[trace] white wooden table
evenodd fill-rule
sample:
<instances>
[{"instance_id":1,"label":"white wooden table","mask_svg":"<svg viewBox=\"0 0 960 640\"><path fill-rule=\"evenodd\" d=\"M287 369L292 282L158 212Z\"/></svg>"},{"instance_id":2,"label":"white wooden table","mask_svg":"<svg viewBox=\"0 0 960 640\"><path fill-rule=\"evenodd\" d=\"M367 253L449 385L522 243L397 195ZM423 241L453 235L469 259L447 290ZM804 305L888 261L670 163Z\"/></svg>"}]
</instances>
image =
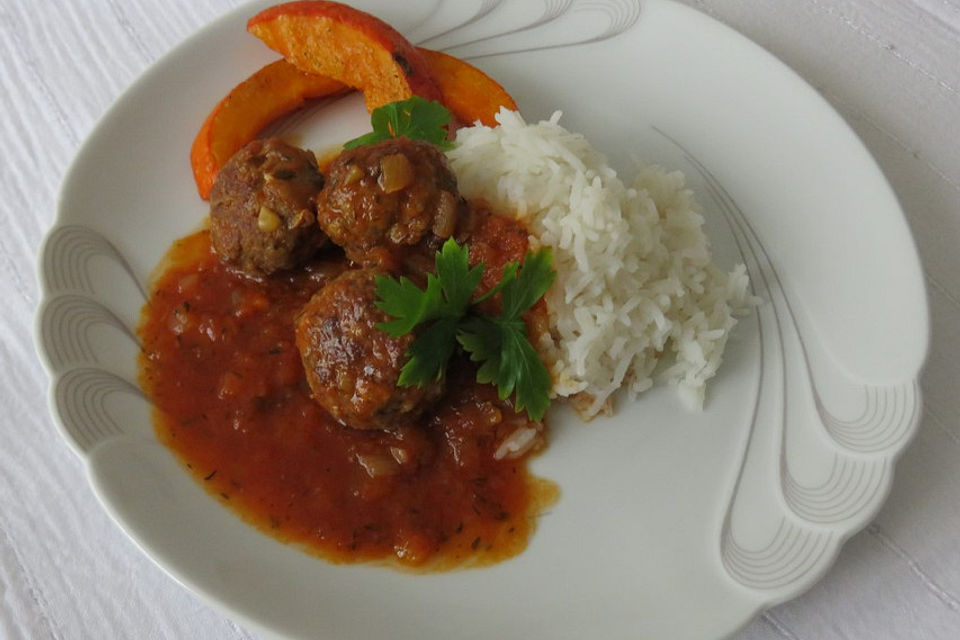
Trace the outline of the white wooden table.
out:
<instances>
[{"instance_id":1,"label":"white wooden table","mask_svg":"<svg viewBox=\"0 0 960 640\"><path fill-rule=\"evenodd\" d=\"M202 25L240 3L235 0L0 0L0 222L0 354L0 639L159 638L252 638L251 634L199 601L147 560L102 511L87 484L82 463L60 439L46 410L47 380L33 349L32 330L39 293L34 270L39 242L54 219L58 188L67 166L88 132L116 97L154 61ZM682 0L689 5L725 22L777 55L815 86L843 115L875 155L902 202L921 253L932 314L932 349L922 383L926 404L921 431L901 461L890 499L873 523L849 541L827 577L805 595L764 614L741 633L743 639L921 638L931 640L960 639L960 254L960 0Z\"/></svg>"}]
</instances>

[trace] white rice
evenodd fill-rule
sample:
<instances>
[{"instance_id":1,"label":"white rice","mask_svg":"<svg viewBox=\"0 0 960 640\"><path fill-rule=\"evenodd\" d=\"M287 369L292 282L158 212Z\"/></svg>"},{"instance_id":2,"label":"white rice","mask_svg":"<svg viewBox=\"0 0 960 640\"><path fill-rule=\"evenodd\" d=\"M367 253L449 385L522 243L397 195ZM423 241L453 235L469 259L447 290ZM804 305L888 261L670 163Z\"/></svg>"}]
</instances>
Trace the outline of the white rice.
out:
<instances>
[{"instance_id":1,"label":"white rice","mask_svg":"<svg viewBox=\"0 0 960 640\"><path fill-rule=\"evenodd\" d=\"M551 245L558 278L546 295L552 335L542 336L538 347L552 371L555 396L571 397L583 418L612 411L614 393L623 386L631 398L663 380L675 385L686 404L702 408L706 381L716 374L728 336L736 321L735 314L749 306L748 281L743 264L727 274L713 266L702 218L681 173L646 167L627 185L584 138L559 126L559 111L550 120L527 125L518 113L501 109L496 129L480 125L460 129L449 158L464 196L483 199L500 215L513 214L530 228L532 245Z\"/></svg>"}]
</instances>

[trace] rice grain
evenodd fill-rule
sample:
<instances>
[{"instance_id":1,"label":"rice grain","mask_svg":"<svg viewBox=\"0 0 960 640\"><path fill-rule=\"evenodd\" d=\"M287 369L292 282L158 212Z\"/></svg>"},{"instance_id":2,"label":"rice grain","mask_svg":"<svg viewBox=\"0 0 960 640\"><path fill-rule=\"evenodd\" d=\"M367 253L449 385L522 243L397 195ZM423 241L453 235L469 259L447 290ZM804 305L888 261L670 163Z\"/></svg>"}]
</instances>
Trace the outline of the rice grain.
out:
<instances>
[{"instance_id":1,"label":"rice grain","mask_svg":"<svg viewBox=\"0 0 960 640\"><path fill-rule=\"evenodd\" d=\"M548 120L529 125L516 112L500 110L495 129L481 125L459 129L449 160L465 197L483 199L500 215L514 215L531 229L531 247L552 246L557 279L546 296L552 334L540 338L538 346L553 375L555 396L570 397L584 419L612 411L614 394L623 386L631 398L653 386L655 376L674 385L687 405L702 408L706 381L715 375L737 315L751 304L745 268L740 264L727 274L713 265L700 211L680 172L668 172L654 166L646 167L627 185L583 136L562 128L558 111Z\"/></svg>"}]
</instances>

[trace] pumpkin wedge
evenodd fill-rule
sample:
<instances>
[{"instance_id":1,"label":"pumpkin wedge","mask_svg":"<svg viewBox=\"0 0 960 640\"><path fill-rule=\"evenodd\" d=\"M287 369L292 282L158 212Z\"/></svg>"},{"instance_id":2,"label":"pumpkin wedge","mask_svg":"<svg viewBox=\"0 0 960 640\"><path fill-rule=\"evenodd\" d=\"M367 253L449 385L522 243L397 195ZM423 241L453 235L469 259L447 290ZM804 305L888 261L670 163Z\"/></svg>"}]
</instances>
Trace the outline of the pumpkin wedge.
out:
<instances>
[{"instance_id":1,"label":"pumpkin wedge","mask_svg":"<svg viewBox=\"0 0 960 640\"><path fill-rule=\"evenodd\" d=\"M274 5L248 20L247 29L301 70L331 78L363 92L368 111L388 103L406 99L415 94L430 100L440 100L441 94L431 75L429 66L419 51L391 26L370 14L339 3L322 0L311 0Z\"/></svg>"},{"instance_id":2,"label":"pumpkin wedge","mask_svg":"<svg viewBox=\"0 0 960 640\"><path fill-rule=\"evenodd\" d=\"M469 125L477 121L492 127L497 125L494 116L502 106L512 110L517 110L517 105L503 87L477 68L456 57L437 51L421 48L417 49L426 60L441 92L441 101L461 123Z\"/></svg>"},{"instance_id":3,"label":"pumpkin wedge","mask_svg":"<svg viewBox=\"0 0 960 640\"><path fill-rule=\"evenodd\" d=\"M218 103L207 117L193 143L190 155L191 166L200 196L206 200L219 170L233 154L249 141L253 140L262 129L273 121L300 108L310 99L330 96L349 91L346 85L324 76L305 73L282 59L262 68L234 88Z\"/></svg>"}]
</instances>

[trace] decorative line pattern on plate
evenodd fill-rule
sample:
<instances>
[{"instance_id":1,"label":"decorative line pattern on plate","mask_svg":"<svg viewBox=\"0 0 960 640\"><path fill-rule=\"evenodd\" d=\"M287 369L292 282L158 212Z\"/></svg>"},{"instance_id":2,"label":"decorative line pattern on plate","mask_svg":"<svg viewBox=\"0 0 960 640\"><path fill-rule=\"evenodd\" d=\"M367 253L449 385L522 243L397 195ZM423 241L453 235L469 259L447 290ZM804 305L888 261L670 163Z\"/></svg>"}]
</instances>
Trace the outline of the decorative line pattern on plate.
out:
<instances>
[{"instance_id":1,"label":"decorative line pattern on plate","mask_svg":"<svg viewBox=\"0 0 960 640\"><path fill-rule=\"evenodd\" d=\"M145 396L137 386L110 372L95 368L82 367L69 370L54 382L54 403L63 428L68 432L78 447L85 453L100 441L126 433L123 427L112 415L108 403L118 395L132 396L146 402Z\"/></svg>"},{"instance_id":2,"label":"decorative line pattern on plate","mask_svg":"<svg viewBox=\"0 0 960 640\"><path fill-rule=\"evenodd\" d=\"M122 267L139 291L144 301L147 297L144 289L127 261L113 245L100 234L86 226L78 225L64 225L56 227L50 234L43 250L43 285L48 293L74 292L81 291L90 295L97 294L92 278L90 266L92 260L98 257L104 257L115 262Z\"/></svg>"},{"instance_id":3,"label":"decorative line pattern on plate","mask_svg":"<svg viewBox=\"0 0 960 640\"><path fill-rule=\"evenodd\" d=\"M87 296L78 294L65 294L48 300L41 312L40 337L53 369L59 371L71 365L100 363L96 352L89 342L89 329L98 325L106 325L118 329L134 343L140 345L132 328L125 325L119 317L96 300Z\"/></svg>"},{"instance_id":4,"label":"decorative line pattern on plate","mask_svg":"<svg viewBox=\"0 0 960 640\"><path fill-rule=\"evenodd\" d=\"M815 390L817 409L830 435L840 444L850 450L863 453L872 453L902 446L920 417L921 407L919 385L915 380L912 385L907 385L864 388L864 409L860 416L850 420L842 420L831 414L824 405L819 393Z\"/></svg>"},{"instance_id":5,"label":"decorative line pattern on plate","mask_svg":"<svg viewBox=\"0 0 960 640\"><path fill-rule=\"evenodd\" d=\"M813 523L828 524L842 521L854 516L877 496L881 495L889 474L886 461L882 459L860 461L834 454L829 476L819 485L807 486L796 480L788 465L782 461L783 494L788 505L796 514Z\"/></svg>"},{"instance_id":6,"label":"decorative line pattern on plate","mask_svg":"<svg viewBox=\"0 0 960 640\"><path fill-rule=\"evenodd\" d=\"M486 56L518 53L591 43L615 37L631 28L639 19L641 12L641 0L543 0L539 3L524 2L520 0L506 0L498 2L484 1L475 10L465 12L459 3L445 2L407 35L420 45L449 51L462 58L473 59Z\"/></svg>"},{"instance_id":7,"label":"decorative line pattern on plate","mask_svg":"<svg viewBox=\"0 0 960 640\"><path fill-rule=\"evenodd\" d=\"M745 548L738 543L729 528L725 528L721 544L723 564L731 575L742 584L758 589L776 589L795 582L805 576L811 567L818 566L829 557L827 553L833 541L833 535L807 530L791 522L785 517L780 520L780 525L768 544L755 550Z\"/></svg>"},{"instance_id":8,"label":"decorative line pattern on plate","mask_svg":"<svg viewBox=\"0 0 960 640\"><path fill-rule=\"evenodd\" d=\"M712 175L707 174L706 178L721 205L724 215L740 229L753 249L760 265L759 271L764 278L769 298L774 304L774 312L785 319L793 339L799 344L800 356L813 402L825 430L838 445L847 450L863 453L877 453L903 446L905 438L912 432L920 413L919 388L916 381L888 386L858 385L864 399L860 415L852 420L841 419L827 408L819 389L825 386L826 381L818 381L818 375L814 373L810 350L801 330L797 315L780 277L759 237L740 209ZM846 377L838 370L829 375L830 382L840 381Z\"/></svg>"},{"instance_id":9,"label":"decorative line pattern on plate","mask_svg":"<svg viewBox=\"0 0 960 640\"><path fill-rule=\"evenodd\" d=\"M42 254L42 277L46 296L39 313L38 338L52 370L53 401L56 414L67 436L83 453L102 440L124 433L124 428L111 412L110 403L121 396L133 397L146 404L146 399L139 387L105 365L115 353L98 352L98 346L91 340L93 331L100 326L111 328L130 341L132 347L140 348L135 329L108 307L115 292L110 287L127 284L111 279L101 280L94 265L99 262L119 268L145 302L147 296L129 263L114 245L96 231L81 225L63 225L51 231Z\"/></svg>"},{"instance_id":10,"label":"decorative line pattern on plate","mask_svg":"<svg viewBox=\"0 0 960 640\"><path fill-rule=\"evenodd\" d=\"M489 35L471 40L460 40L454 46L463 46L495 37L524 32L547 24L563 16L574 4L576 0L543 0L543 9L541 13L530 20L512 28L508 28L494 35ZM430 41L452 33L461 28L478 21L492 12L502 2L485 2L475 15L442 33L432 36L422 43L423 46L430 46Z\"/></svg>"},{"instance_id":11,"label":"decorative line pattern on plate","mask_svg":"<svg viewBox=\"0 0 960 640\"><path fill-rule=\"evenodd\" d=\"M323 108L332 104L351 94L345 93L327 97L311 99L307 106L298 109L292 113L275 120L262 129L256 136L261 138L289 136L293 132L302 131L308 129L311 120L318 117L318 113L322 112Z\"/></svg>"},{"instance_id":12,"label":"decorative line pattern on plate","mask_svg":"<svg viewBox=\"0 0 960 640\"><path fill-rule=\"evenodd\" d=\"M479 5L472 14L458 15L465 3L454 3L437 0L435 6L421 22L407 31L407 38L420 46L430 47L430 41L446 35L472 22L478 21L488 14L505 0L481 0Z\"/></svg>"},{"instance_id":13,"label":"decorative line pattern on plate","mask_svg":"<svg viewBox=\"0 0 960 640\"><path fill-rule=\"evenodd\" d=\"M792 301L758 234L735 201L706 166L669 135L656 131L678 148L706 182L707 188L726 220L750 276L753 292L761 291L762 305L756 310L759 329L761 375L758 379L754 409L739 472L726 512L720 536L721 560L729 575L742 584L755 589L774 590L801 580L812 580L828 565L840 542L830 526L845 522L845 529L862 522L879 505L892 478L892 458L904 444L919 418L919 393L916 381L881 387L853 382L824 357L815 362ZM741 501L752 505L752 514L766 514L766 526L774 532L766 543L744 544L736 538L738 506ZM819 388L829 383L851 389L846 400L860 403L860 414L853 419L842 419L828 408ZM793 461L787 451L802 450L805 458ZM797 411L797 407L815 407L809 415ZM787 446L791 440L804 446Z\"/></svg>"}]
</instances>

